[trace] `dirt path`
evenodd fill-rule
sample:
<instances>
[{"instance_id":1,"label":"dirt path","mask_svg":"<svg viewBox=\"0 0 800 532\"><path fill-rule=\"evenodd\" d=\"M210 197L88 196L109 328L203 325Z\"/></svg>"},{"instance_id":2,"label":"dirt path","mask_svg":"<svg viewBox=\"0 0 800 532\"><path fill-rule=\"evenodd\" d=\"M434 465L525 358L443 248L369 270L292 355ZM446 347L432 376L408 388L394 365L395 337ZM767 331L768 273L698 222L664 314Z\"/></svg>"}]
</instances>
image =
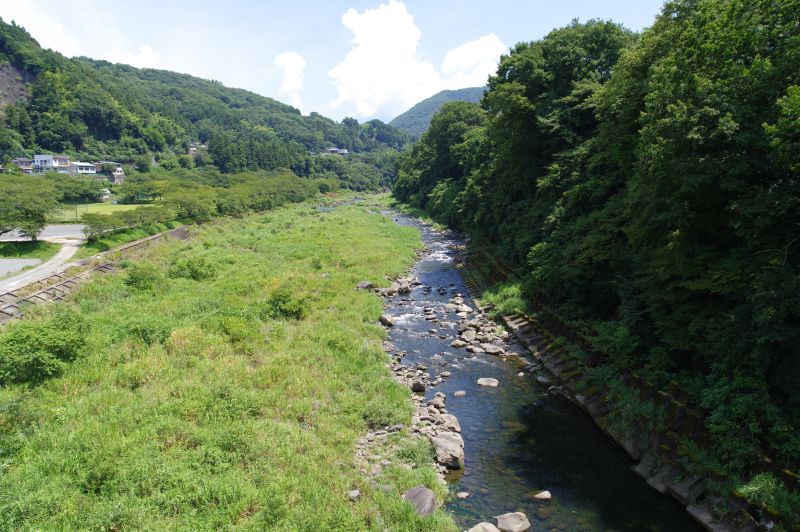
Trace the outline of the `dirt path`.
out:
<instances>
[{"instance_id":1,"label":"dirt path","mask_svg":"<svg viewBox=\"0 0 800 532\"><path fill-rule=\"evenodd\" d=\"M0 294L14 290L43 279L57 273L74 255L80 246L80 242L68 242L63 244L61 248L55 256L46 262L39 265L29 270L25 271L1 281L0 282Z\"/></svg>"}]
</instances>

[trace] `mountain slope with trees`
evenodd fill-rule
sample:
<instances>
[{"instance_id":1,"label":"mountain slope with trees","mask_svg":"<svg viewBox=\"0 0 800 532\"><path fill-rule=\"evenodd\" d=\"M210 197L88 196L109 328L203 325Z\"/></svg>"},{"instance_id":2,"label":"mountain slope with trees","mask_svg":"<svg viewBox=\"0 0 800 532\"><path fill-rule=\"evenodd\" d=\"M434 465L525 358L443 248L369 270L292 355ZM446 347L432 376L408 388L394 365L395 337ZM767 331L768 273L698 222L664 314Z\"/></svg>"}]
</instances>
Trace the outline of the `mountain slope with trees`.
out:
<instances>
[{"instance_id":1,"label":"mountain slope with trees","mask_svg":"<svg viewBox=\"0 0 800 532\"><path fill-rule=\"evenodd\" d=\"M154 157L170 166L191 166L194 162L183 158L190 143L206 143L209 152L201 154L198 164L215 164L223 173L286 167L301 175L330 171L312 155L332 146L349 150L353 160L380 169L359 154L391 151L401 148L408 140L407 134L376 120L363 123L349 117L338 123L314 112L305 117L296 109L275 100L245 90L228 88L217 82L161 70L143 69L84 58L69 59L54 51L43 49L22 27L0 21L0 61L11 74L25 81L27 97L5 98L0 126L0 159L29 156L34 152L63 152L82 158L129 162ZM362 184L365 189L377 183Z\"/></svg>"},{"instance_id":2,"label":"mountain slope with trees","mask_svg":"<svg viewBox=\"0 0 800 532\"><path fill-rule=\"evenodd\" d=\"M458 101L478 103L483 96L486 87L474 87L454 90L444 90L418 103L389 122L389 125L409 133L416 138L422 135L429 126L433 115L446 103L452 101Z\"/></svg>"},{"instance_id":3,"label":"mountain slope with trees","mask_svg":"<svg viewBox=\"0 0 800 532\"><path fill-rule=\"evenodd\" d=\"M796 354L800 336L800 181L800 35L797 30L800 6L791 1L679 0L668 2L653 26L639 37L612 23L592 21L555 30L540 41L518 44L501 62L481 104L445 103L424 135L403 160L394 193L401 200L426 209L437 219L470 232L481 247L517 270L524 296L554 309L609 359L594 372L598 386L620 390L619 376L636 372L658 387L681 390L692 406L704 410L711 454L704 459L737 486L759 474L764 453L796 473L800 459L800 360ZM763 493L762 505L779 508L788 524L800 516L800 496L776 488Z\"/></svg>"}]
</instances>

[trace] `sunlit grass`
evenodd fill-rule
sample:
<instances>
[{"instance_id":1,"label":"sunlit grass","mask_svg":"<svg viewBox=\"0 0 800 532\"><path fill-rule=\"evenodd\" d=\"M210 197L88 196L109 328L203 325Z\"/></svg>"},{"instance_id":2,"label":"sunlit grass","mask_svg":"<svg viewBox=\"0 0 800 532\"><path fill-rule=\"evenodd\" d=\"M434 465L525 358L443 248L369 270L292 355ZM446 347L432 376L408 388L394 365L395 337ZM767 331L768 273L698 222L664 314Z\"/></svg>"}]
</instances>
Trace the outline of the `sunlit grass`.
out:
<instances>
[{"instance_id":1,"label":"sunlit grass","mask_svg":"<svg viewBox=\"0 0 800 532\"><path fill-rule=\"evenodd\" d=\"M409 422L412 408L407 389L392 381L381 345L384 331L377 323L383 304L375 294L353 289L361 279L386 285L385 276L399 274L410 265L420 241L416 230L401 227L361 206L342 207L331 213L318 213L311 202L260 215L207 225L191 241L154 244L133 278L133 263L122 273L94 278L68 303L90 321L89 346L64 374L30 390L18 385L0 388L0 514L7 529L129 529L420 530L455 530L450 518L442 512L421 519L399 497L404 490L421 482L440 491L432 468L420 464L411 470L390 466L385 481L388 489L368 484L354 464L354 442L371 427ZM206 268L200 282L184 272L185 258L201 259ZM420 450L401 445L401 453L419 461ZM350 502L346 491L358 487L364 495L358 502ZM289 294L288 307L274 302L276 290ZM280 313L297 302L305 312Z\"/></svg>"}]
</instances>

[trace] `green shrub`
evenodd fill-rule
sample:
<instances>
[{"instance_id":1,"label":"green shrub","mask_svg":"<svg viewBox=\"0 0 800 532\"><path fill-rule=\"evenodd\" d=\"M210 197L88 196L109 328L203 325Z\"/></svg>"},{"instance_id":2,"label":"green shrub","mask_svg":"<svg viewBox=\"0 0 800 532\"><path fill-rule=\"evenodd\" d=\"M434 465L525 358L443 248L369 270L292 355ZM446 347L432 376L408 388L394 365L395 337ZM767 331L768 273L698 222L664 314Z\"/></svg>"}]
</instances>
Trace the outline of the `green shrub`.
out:
<instances>
[{"instance_id":1,"label":"green shrub","mask_svg":"<svg viewBox=\"0 0 800 532\"><path fill-rule=\"evenodd\" d=\"M267 301L262 302L259 306L259 317L263 319L269 318L276 319L292 319L299 320L304 318L307 312L305 299L296 297L290 289L286 288L279 288L272 293Z\"/></svg>"},{"instance_id":2,"label":"green shrub","mask_svg":"<svg viewBox=\"0 0 800 532\"><path fill-rule=\"evenodd\" d=\"M140 341L148 345L159 343L163 343L170 335L172 328L170 324L161 316L148 314L146 315L138 315L125 317L115 326L113 336L117 341L126 340Z\"/></svg>"},{"instance_id":3,"label":"green shrub","mask_svg":"<svg viewBox=\"0 0 800 532\"><path fill-rule=\"evenodd\" d=\"M50 316L38 321L22 321L12 324L0 338L0 383L20 382L39 382L49 377L60 374L71 360L75 359L84 345L88 326L85 320L74 311L58 306L53 309Z\"/></svg>"},{"instance_id":4,"label":"green shrub","mask_svg":"<svg viewBox=\"0 0 800 532\"><path fill-rule=\"evenodd\" d=\"M163 276L156 266L150 263L144 262L132 263L126 267L127 275L123 283L137 290L147 291L145 290L152 290L163 280Z\"/></svg>"},{"instance_id":5,"label":"green shrub","mask_svg":"<svg viewBox=\"0 0 800 532\"><path fill-rule=\"evenodd\" d=\"M207 257L201 256L180 256L175 258L169 268L168 273L169 277L191 279L197 281L213 278L216 273L216 265L210 261Z\"/></svg>"}]
</instances>

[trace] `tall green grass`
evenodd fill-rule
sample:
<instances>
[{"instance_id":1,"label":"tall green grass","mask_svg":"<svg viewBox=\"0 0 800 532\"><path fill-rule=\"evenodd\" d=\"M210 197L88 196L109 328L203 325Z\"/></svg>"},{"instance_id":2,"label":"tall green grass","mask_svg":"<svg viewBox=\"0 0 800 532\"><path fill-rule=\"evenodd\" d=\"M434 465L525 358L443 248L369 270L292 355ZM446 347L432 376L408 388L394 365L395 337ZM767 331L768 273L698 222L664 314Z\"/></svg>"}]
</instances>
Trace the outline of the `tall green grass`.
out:
<instances>
[{"instance_id":1,"label":"tall green grass","mask_svg":"<svg viewBox=\"0 0 800 532\"><path fill-rule=\"evenodd\" d=\"M38 384L11 384L0 388L0 529L297 530L455 530L452 520L442 511L423 519L399 498L403 491L421 482L443 493L432 470L405 441L397 442L398 454L379 485L367 482L359 473L354 460L355 441L371 427L409 422L412 409L407 390L392 380L381 345L383 330L377 323L383 304L374 294L353 289L359 280L386 283L384 276L398 274L410 265L420 241L417 233L356 205L321 214L308 202L261 215L206 225L192 241L155 243L144 260L128 264L120 274L94 277L66 305L80 314L88 325L83 351L59 373ZM355 503L348 499L347 490L359 487L364 495ZM45 315L55 311L52 306L34 311ZM399 465L403 459L414 463L410 470Z\"/></svg>"}]
</instances>

